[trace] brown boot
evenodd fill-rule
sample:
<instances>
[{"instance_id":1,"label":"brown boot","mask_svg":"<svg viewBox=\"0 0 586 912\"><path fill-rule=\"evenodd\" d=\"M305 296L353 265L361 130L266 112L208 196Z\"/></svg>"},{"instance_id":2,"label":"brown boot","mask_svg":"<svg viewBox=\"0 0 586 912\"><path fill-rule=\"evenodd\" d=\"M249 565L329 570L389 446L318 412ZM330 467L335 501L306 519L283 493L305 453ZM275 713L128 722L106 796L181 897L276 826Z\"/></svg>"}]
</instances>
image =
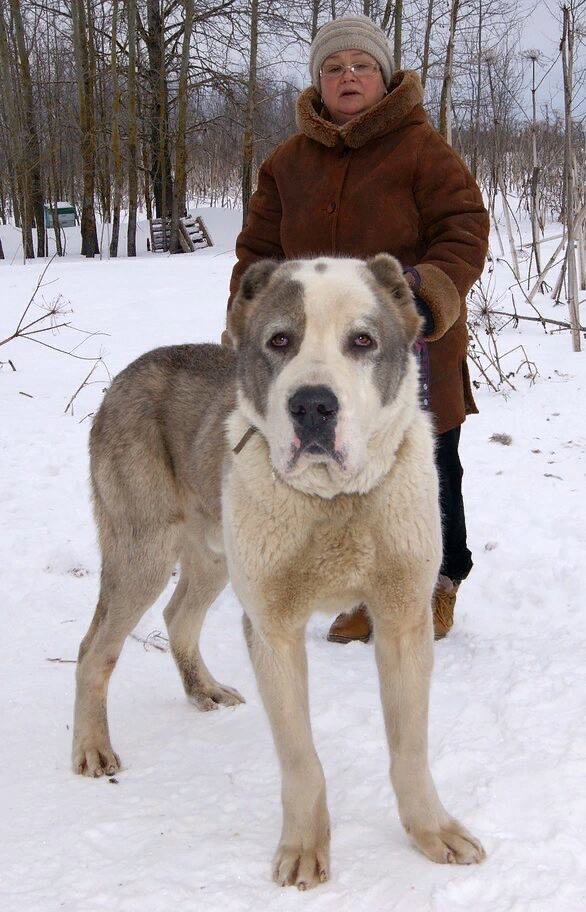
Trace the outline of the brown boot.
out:
<instances>
[{"instance_id":1,"label":"brown boot","mask_svg":"<svg viewBox=\"0 0 586 912\"><path fill-rule=\"evenodd\" d=\"M454 619L454 610L458 588L461 583L458 581L454 582L444 575L439 575L433 595L432 603L433 611L434 639L437 640L444 638L452 628Z\"/></svg>"},{"instance_id":2,"label":"brown boot","mask_svg":"<svg viewBox=\"0 0 586 912\"><path fill-rule=\"evenodd\" d=\"M361 604L351 612L340 614L331 625L327 638L328 641L345 644L354 641L368 642L372 634L372 628L368 614L365 605Z\"/></svg>"}]
</instances>

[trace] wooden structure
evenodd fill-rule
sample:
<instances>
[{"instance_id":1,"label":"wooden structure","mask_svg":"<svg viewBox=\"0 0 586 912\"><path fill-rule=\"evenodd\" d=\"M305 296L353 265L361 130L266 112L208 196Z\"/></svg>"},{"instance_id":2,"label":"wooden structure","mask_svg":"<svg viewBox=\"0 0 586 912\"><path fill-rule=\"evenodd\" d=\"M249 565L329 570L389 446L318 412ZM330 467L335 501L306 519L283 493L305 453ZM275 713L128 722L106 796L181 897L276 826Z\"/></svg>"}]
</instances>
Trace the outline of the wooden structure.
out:
<instances>
[{"instance_id":1,"label":"wooden structure","mask_svg":"<svg viewBox=\"0 0 586 912\"><path fill-rule=\"evenodd\" d=\"M194 217L189 214L179 220L179 243L183 252L191 252L204 247L213 246L213 242L201 216ZM156 218L150 221L151 249L154 252L169 250L171 227L171 219Z\"/></svg>"}]
</instances>

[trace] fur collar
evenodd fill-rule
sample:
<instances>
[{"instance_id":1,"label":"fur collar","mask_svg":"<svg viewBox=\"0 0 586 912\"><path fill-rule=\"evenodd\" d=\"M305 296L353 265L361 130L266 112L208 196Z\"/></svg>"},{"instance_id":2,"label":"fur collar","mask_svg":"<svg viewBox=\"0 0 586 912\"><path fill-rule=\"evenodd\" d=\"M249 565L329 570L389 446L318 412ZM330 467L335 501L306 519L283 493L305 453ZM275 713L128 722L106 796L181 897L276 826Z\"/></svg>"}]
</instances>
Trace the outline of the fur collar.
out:
<instances>
[{"instance_id":1,"label":"fur collar","mask_svg":"<svg viewBox=\"0 0 586 912\"><path fill-rule=\"evenodd\" d=\"M381 101L363 113L358 115L342 126L337 126L328 119L328 113L321 100L317 91L313 86L307 89L299 96L296 107L296 121L299 130L311 139L328 147L334 147L341 139L349 148L359 148L369 141L387 133L398 127L405 118L423 101L423 90L418 73L411 70L399 70L393 74L388 93ZM426 118L425 112L420 108L418 121L424 122Z\"/></svg>"}]
</instances>

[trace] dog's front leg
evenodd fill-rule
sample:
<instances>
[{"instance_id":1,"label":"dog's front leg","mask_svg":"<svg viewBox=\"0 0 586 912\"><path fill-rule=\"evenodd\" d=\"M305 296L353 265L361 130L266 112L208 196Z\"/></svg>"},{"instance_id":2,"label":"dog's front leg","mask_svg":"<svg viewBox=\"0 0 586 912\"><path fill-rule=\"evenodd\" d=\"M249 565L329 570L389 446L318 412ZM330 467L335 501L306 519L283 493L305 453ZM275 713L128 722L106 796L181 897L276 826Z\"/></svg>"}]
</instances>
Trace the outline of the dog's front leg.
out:
<instances>
[{"instance_id":1,"label":"dog's front leg","mask_svg":"<svg viewBox=\"0 0 586 912\"><path fill-rule=\"evenodd\" d=\"M303 630L276 635L271 632L257 630L245 614L243 621L245 635L258 686L271 726L282 774L283 827L273 864L273 879L281 885L294 885L303 891L328 880L330 831L324 774L313 743L310 724L307 678L307 664Z\"/></svg>"},{"instance_id":2,"label":"dog's front leg","mask_svg":"<svg viewBox=\"0 0 586 912\"><path fill-rule=\"evenodd\" d=\"M401 821L414 843L423 853L436 862L468 864L481 861L485 856L484 848L459 822L448 814L440 802L429 770L427 754L429 689L433 661L431 619L426 617L420 625L399 633L383 620L375 625L375 649L380 681L381 695L391 758L391 779L396 794Z\"/></svg>"}]
</instances>

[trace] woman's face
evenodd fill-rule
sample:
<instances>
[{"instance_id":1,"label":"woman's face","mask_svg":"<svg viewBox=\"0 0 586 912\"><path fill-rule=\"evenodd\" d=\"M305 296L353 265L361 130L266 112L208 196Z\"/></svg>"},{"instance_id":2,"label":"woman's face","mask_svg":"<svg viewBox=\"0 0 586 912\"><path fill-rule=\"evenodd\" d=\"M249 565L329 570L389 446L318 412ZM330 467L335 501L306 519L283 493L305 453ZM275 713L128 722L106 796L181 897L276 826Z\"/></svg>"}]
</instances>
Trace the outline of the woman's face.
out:
<instances>
[{"instance_id":1,"label":"woman's face","mask_svg":"<svg viewBox=\"0 0 586 912\"><path fill-rule=\"evenodd\" d=\"M341 125L378 103L386 95L386 89L379 66L372 56L363 51L350 49L338 52L328 57L322 65L320 73L321 95L334 123ZM354 64L365 67L364 72L354 72L347 67Z\"/></svg>"}]
</instances>

